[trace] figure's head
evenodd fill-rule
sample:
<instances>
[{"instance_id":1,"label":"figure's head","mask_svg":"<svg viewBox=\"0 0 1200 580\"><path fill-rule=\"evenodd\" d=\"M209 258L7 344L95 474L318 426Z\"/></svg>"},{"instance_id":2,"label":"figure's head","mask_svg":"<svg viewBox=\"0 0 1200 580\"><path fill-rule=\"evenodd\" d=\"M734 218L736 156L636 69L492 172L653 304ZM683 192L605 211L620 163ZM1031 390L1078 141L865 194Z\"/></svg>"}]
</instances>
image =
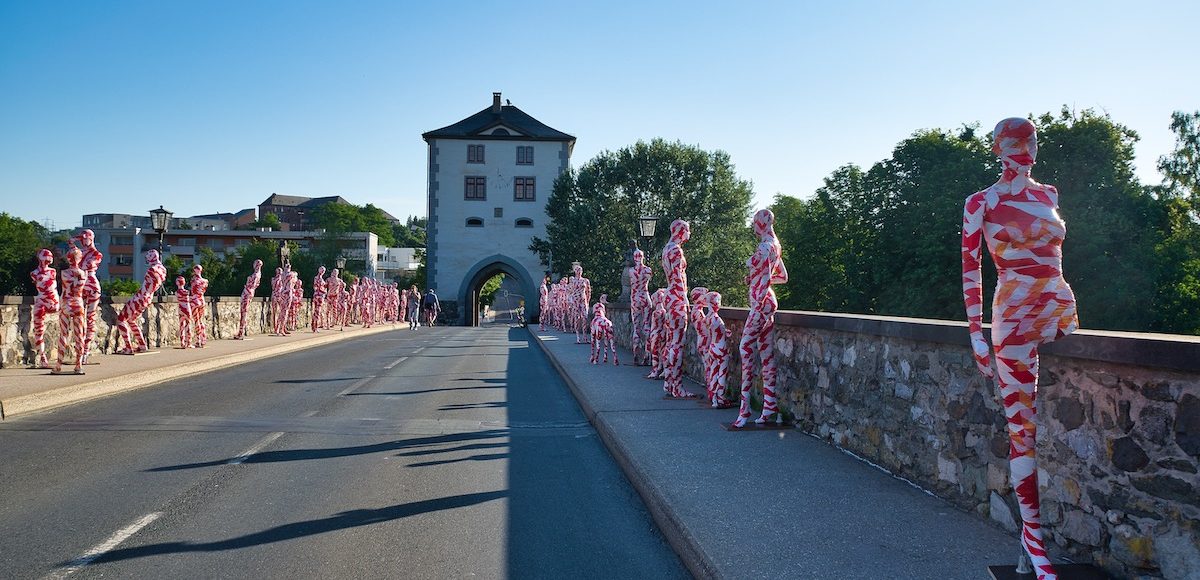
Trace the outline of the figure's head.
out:
<instances>
[{"instance_id":1,"label":"figure's head","mask_svg":"<svg viewBox=\"0 0 1200 580\"><path fill-rule=\"evenodd\" d=\"M573 274L577 277L582 277L583 269L580 263L574 263L572 267Z\"/></svg>"},{"instance_id":2,"label":"figure's head","mask_svg":"<svg viewBox=\"0 0 1200 580\"><path fill-rule=\"evenodd\" d=\"M752 226L755 234L761 238L766 235L774 236L773 226L775 217L772 211L768 209L761 209L753 216Z\"/></svg>"},{"instance_id":3,"label":"figure's head","mask_svg":"<svg viewBox=\"0 0 1200 580\"><path fill-rule=\"evenodd\" d=\"M52 251L44 248L39 250L37 254L37 259L39 263L42 267L47 267L52 264L54 259Z\"/></svg>"},{"instance_id":4,"label":"figure's head","mask_svg":"<svg viewBox=\"0 0 1200 580\"><path fill-rule=\"evenodd\" d=\"M606 293L600 295L599 302L601 304L606 304L608 301L607 294Z\"/></svg>"},{"instance_id":5,"label":"figure's head","mask_svg":"<svg viewBox=\"0 0 1200 580\"><path fill-rule=\"evenodd\" d=\"M155 265L160 262L160 258L159 254L157 250L152 249L146 252L145 256L147 263L151 265Z\"/></svg>"},{"instance_id":6,"label":"figure's head","mask_svg":"<svg viewBox=\"0 0 1200 580\"><path fill-rule=\"evenodd\" d=\"M333 279L337 279L339 276L339 271L336 267L329 272L330 276L329 277Z\"/></svg>"},{"instance_id":7,"label":"figure's head","mask_svg":"<svg viewBox=\"0 0 1200 580\"><path fill-rule=\"evenodd\" d=\"M84 229L78 234L78 238L85 246L90 247L94 245L95 233L90 229Z\"/></svg>"},{"instance_id":8,"label":"figure's head","mask_svg":"<svg viewBox=\"0 0 1200 580\"><path fill-rule=\"evenodd\" d=\"M998 123L993 132L993 152L1004 161L1020 166L1031 166L1035 163L1037 155L1037 138L1036 127L1030 120L1023 118L1007 118Z\"/></svg>"},{"instance_id":9,"label":"figure's head","mask_svg":"<svg viewBox=\"0 0 1200 580\"><path fill-rule=\"evenodd\" d=\"M282 276L283 272L283 268L281 267L277 267L276 270L276 276Z\"/></svg>"},{"instance_id":10,"label":"figure's head","mask_svg":"<svg viewBox=\"0 0 1200 580\"><path fill-rule=\"evenodd\" d=\"M323 275L327 271L325 266L321 265L318 269L318 275Z\"/></svg>"},{"instance_id":11,"label":"figure's head","mask_svg":"<svg viewBox=\"0 0 1200 580\"><path fill-rule=\"evenodd\" d=\"M177 288L182 289L186 287L186 280L184 276L181 275L176 277L175 283Z\"/></svg>"},{"instance_id":12,"label":"figure's head","mask_svg":"<svg viewBox=\"0 0 1200 580\"><path fill-rule=\"evenodd\" d=\"M689 297L693 304L702 305L702 301L707 293L708 293L708 289L704 287L694 287L689 293Z\"/></svg>"},{"instance_id":13,"label":"figure's head","mask_svg":"<svg viewBox=\"0 0 1200 580\"><path fill-rule=\"evenodd\" d=\"M635 264L639 266L643 265L644 261L644 252L640 249L635 249L633 253L633 260Z\"/></svg>"},{"instance_id":14,"label":"figure's head","mask_svg":"<svg viewBox=\"0 0 1200 580\"><path fill-rule=\"evenodd\" d=\"M72 267L77 267L82 259L82 253L78 248L73 248L67 252L66 257L67 263Z\"/></svg>"},{"instance_id":15,"label":"figure's head","mask_svg":"<svg viewBox=\"0 0 1200 580\"><path fill-rule=\"evenodd\" d=\"M193 274L196 276L201 276L203 271L203 267L199 264L195 264L192 269Z\"/></svg>"},{"instance_id":16,"label":"figure's head","mask_svg":"<svg viewBox=\"0 0 1200 580\"><path fill-rule=\"evenodd\" d=\"M688 222L682 219L678 219L673 221L670 227L671 235L671 240L678 243L685 242L690 239L690 226Z\"/></svg>"},{"instance_id":17,"label":"figure's head","mask_svg":"<svg viewBox=\"0 0 1200 580\"><path fill-rule=\"evenodd\" d=\"M714 312L718 311L721 307L721 293L714 291L712 291L706 294L706 301L708 305Z\"/></svg>"},{"instance_id":18,"label":"figure's head","mask_svg":"<svg viewBox=\"0 0 1200 580\"><path fill-rule=\"evenodd\" d=\"M253 263L253 270L256 272L260 272L263 265L263 263L261 259L256 259Z\"/></svg>"}]
</instances>

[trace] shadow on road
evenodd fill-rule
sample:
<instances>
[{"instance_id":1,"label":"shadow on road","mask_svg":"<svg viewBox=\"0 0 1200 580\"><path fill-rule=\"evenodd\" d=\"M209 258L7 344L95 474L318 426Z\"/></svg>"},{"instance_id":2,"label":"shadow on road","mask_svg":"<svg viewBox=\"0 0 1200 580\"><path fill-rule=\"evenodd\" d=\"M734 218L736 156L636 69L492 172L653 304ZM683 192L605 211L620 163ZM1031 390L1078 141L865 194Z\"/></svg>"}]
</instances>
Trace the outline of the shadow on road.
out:
<instances>
[{"instance_id":1,"label":"shadow on road","mask_svg":"<svg viewBox=\"0 0 1200 580\"><path fill-rule=\"evenodd\" d=\"M468 494L402 504L376 509L364 509L347 511L325 518L292 523L274 527L263 531L214 542L167 542L114 550L106 553L93 561L96 563L106 563L150 556L192 552L208 552L237 549L267 544L399 519L421 514L470 506L507 497L508 491L497 491ZM64 562L61 566L70 566L73 562Z\"/></svg>"}]
</instances>

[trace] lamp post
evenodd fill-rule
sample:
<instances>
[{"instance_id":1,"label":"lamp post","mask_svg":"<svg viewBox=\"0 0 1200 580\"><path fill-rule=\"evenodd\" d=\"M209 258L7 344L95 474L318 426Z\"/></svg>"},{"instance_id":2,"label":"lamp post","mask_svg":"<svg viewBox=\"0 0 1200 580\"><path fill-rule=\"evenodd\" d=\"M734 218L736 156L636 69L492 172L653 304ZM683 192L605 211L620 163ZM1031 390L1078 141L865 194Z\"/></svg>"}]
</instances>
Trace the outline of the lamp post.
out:
<instances>
[{"instance_id":1,"label":"lamp post","mask_svg":"<svg viewBox=\"0 0 1200 580\"><path fill-rule=\"evenodd\" d=\"M644 238L644 243L649 250L650 241L655 237L656 225L658 218L657 216L643 216L638 218L638 225L640 237Z\"/></svg>"},{"instance_id":2,"label":"lamp post","mask_svg":"<svg viewBox=\"0 0 1200 580\"><path fill-rule=\"evenodd\" d=\"M338 256L335 260L335 264L340 273L344 269L347 261L344 256Z\"/></svg>"},{"instance_id":3,"label":"lamp post","mask_svg":"<svg viewBox=\"0 0 1200 580\"><path fill-rule=\"evenodd\" d=\"M158 250L161 256L164 250L164 237L173 214L170 210L165 210L161 204L160 208L149 210L152 224L152 228L159 236Z\"/></svg>"},{"instance_id":4,"label":"lamp post","mask_svg":"<svg viewBox=\"0 0 1200 580\"><path fill-rule=\"evenodd\" d=\"M278 256L280 267L290 268L290 250L285 241L281 240L278 249Z\"/></svg>"}]
</instances>

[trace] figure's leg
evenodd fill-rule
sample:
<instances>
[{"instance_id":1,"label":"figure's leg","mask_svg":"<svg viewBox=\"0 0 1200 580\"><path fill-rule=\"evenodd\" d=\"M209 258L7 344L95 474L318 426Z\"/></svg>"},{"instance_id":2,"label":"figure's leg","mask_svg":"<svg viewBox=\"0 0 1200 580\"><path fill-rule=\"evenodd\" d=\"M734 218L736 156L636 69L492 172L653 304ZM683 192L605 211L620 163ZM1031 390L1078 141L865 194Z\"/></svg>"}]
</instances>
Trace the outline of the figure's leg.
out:
<instances>
[{"instance_id":1,"label":"figure's leg","mask_svg":"<svg viewBox=\"0 0 1200 580\"><path fill-rule=\"evenodd\" d=\"M684 333L687 314L670 316L668 330L669 334L664 364L665 378L664 386L671 396L682 398L696 396L682 388L682 366Z\"/></svg>"},{"instance_id":2,"label":"figure's leg","mask_svg":"<svg viewBox=\"0 0 1200 580\"><path fill-rule=\"evenodd\" d=\"M144 352L148 351L148 344L143 332L142 333L140 320L142 312L138 312L133 316L131 320L127 320L126 324L134 339L136 346L131 346L135 352ZM127 345L129 344L127 337Z\"/></svg>"},{"instance_id":3,"label":"figure's leg","mask_svg":"<svg viewBox=\"0 0 1200 580\"><path fill-rule=\"evenodd\" d=\"M54 368L54 372L61 372L62 364L66 355L66 352L69 347L69 333L71 326L69 312L68 308L64 305L59 316L59 335L57 343L56 362Z\"/></svg>"},{"instance_id":4,"label":"figure's leg","mask_svg":"<svg viewBox=\"0 0 1200 580\"><path fill-rule=\"evenodd\" d=\"M1005 408L1010 440L1010 479L1017 497L1022 523L1021 542L1030 559L1039 580L1056 578L1047 555L1040 524L1040 500L1036 466L1036 389L1039 366L1037 346L1029 344L1005 345L996 351L997 378ZM993 344L1004 344L999 340Z\"/></svg>"},{"instance_id":5,"label":"figure's leg","mask_svg":"<svg viewBox=\"0 0 1200 580\"><path fill-rule=\"evenodd\" d=\"M598 346L597 341L593 340L591 346L591 355L590 360L591 364L597 364L599 359L599 355L597 347ZM595 334L593 331L593 335Z\"/></svg>"},{"instance_id":6,"label":"figure's leg","mask_svg":"<svg viewBox=\"0 0 1200 580\"><path fill-rule=\"evenodd\" d=\"M739 345L739 351L741 359L741 375L739 416L732 426L740 428L745 426L751 415L750 396L755 376L755 354L760 350L758 345L763 319L762 312L752 308L747 318Z\"/></svg>"},{"instance_id":7,"label":"figure's leg","mask_svg":"<svg viewBox=\"0 0 1200 580\"><path fill-rule=\"evenodd\" d=\"M118 334L118 352L125 354L132 354L132 344L128 321L128 302L126 307L122 309L117 318L116 323Z\"/></svg>"},{"instance_id":8,"label":"figure's leg","mask_svg":"<svg viewBox=\"0 0 1200 580\"><path fill-rule=\"evenodd\" d=\"M615 345L614 333L612 329L610 329L607 334L608 349L612 351L613 362L614 366L619 366L618 355Z\"/></svg>"},{"instance_id":9,"label":"figure's leg","mask_svg":"<svg viewBox=\"0 0 1200 580\"><path fill-rule=\"evenodd\" d=\"M714 357L714 382L712 403L714 407L725 407L728 403L725 395L728 371L728 351L723 354L719 354Z\"/></svg>"},{"instance_id":10,"label":"figure's leg","mask_svg":"<svg viewBox=\"0 0 1200 580\"><path fill-rule=\"evenodd\" d=\"M762 412L756 423L766 423L773 420L778 412L776 392L777 380L777 366L774 354L774 321L772 315L765 318L759 341L763 383L763 407Z\"/></svg>"},{"instance_id":11,"label":"figure's leg","mask_svg":"<svg viewBox=\"0 0 1200 580\"><path fill-rule=\"evenodd\" d=\"M45 320L47 313L47 309L39 306L35 306L32 323L33 337L34 361L34 366L40 368L46 367L48 362L46 357L44 340L45 326Z\"/></svg>"},{"instance_id":12,"label":"figure's leg","mask_svg":"<svg viewBox=\"0 0 1200 580\"><path fill-rule=\"evenodd\" d=\"M77 316L72 316L72 326L71 331L75 346L75 372L82 375L82 365L85 361L84 354L87 342L86 331L86 324L84 312L79 312Z\"/></svg>"},{"instance_id":13,"label":"figure's leg","mask_svg":"<svg viewBox=\"0 0 1200 580\"><path fill-rule=\"evenodd\" d=\"M86 362L91 352L92 345L96 332L95 322L100 300L100 291L98 287L93 291L89 288L85 292L85 297L86 301L85 308L85 330L83 334L84 346L82 357L76 357L82 359L82 362Z\"/></svg>"}]
</instances>

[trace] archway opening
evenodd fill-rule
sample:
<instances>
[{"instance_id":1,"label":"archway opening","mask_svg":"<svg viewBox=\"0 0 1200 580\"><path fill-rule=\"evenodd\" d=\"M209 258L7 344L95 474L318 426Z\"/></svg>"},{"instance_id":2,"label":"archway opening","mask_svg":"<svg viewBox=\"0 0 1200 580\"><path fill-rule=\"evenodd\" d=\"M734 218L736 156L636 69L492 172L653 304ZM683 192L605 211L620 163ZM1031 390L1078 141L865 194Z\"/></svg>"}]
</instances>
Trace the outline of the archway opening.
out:
<instances>
[{"instance_id":1,"label":"archway opening","mask_svg":"<svg viewBox=\"0 0 1200 580\"><path fill-rule=\"evenodd\" d=\"M488 323L515 323L517 318L517 309L526 307L526 290L517 275L507 265L497 263L481 269L469 282L464 304L464 324L472 326Z\"/></svg>"}]
</instances>

